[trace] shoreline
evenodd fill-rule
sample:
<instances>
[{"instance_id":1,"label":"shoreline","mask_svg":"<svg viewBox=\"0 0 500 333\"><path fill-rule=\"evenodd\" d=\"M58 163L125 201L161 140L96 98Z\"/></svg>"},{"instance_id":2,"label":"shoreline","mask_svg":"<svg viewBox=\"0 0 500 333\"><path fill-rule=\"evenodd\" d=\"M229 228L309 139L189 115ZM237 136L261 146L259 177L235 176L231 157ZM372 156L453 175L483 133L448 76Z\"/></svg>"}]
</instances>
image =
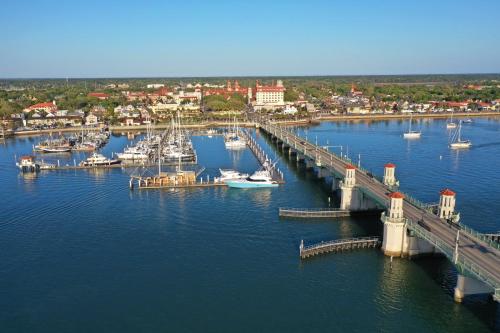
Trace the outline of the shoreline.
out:
<instances>
[{"instance_id":1,"label":"shoreline","mask_svg":"<svg viewBox=\"0 0 500 333\"><path fill-rule=\"evenodd\" d=\"M318 124L322 122L337 122L357 120L370 121L395 120L399 119L404 120L410 118L410 114L370 114L368 115L327 115L311 118L292 120L285 119L281 120L277 119L272 121L275 123L289 125L307 125ZM15 131L12 136L24 136L57 133L64 133L79 132L83 130L99 130L103 127L90 128L78 127L42 130L26 131ZM204 129L216 127L226 127L234 125L234 122L211 121L211 122L192 124L185 124L181 125L182 128L191 129ZM452 115L457 118L499 117L500 117L500 112L482 112L474 113L460 112ZM127 131L142 131L147 129L147 125L140 125L136 126L109 126L109 130L113 133ZM413 114L413 118L447 119L451 115L446 113L432 114L421 114L417 113ZM248 121L246 122L237 122L236 124L241 127L254 127L258 125L254 122ZM165 129L170 127L171 123L164 123L153 125L153 129Z\"/></svg>"}]
</instances>

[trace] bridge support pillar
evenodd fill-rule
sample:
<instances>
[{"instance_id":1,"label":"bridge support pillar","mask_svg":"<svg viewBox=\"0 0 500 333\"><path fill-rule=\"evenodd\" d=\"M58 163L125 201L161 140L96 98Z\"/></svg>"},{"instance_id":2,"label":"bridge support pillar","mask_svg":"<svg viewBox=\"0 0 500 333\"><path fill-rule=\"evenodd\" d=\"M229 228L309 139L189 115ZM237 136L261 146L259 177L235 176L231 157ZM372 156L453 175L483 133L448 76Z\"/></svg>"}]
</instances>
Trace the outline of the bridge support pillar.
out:
<instances>
[{"instance_id":1,"label":"bridge support pillar","mask_svg":"<svg viewBox=\"0 0 500 333\"><path fill-rule=\"evenodd\" d=\"M346 170L345 177L343 182L340 182L340 187L341 191L340 196L340 209L345 210L355 210L359 209L359 204L357 198L357 191L355 187L355 166L347 165Z\"/></svg>"},{"instance_id":2,"label":"bridge support pillar","mask_svg":"<svg viewBox=\"0 0 500 333\"><path fill-rule=\"evenodd\" d=\"M482 282L477 280L473 278L467 277L459 273L457 279L457 284L454 291L454 300L459 303L463 301L464 297L468 295L481 294L491 294L495 291L493 289Z\"/></svg>"},{"instance_id":3,"label":"bridge support pillar","mask_svg":"<svg viewBox=\"0 0 500 333\"><path fill-rule=\"evenodd\" d=\"M330 172L328 171L329 170L323 167L319 167L317 171L317 174L318 178L324 178L330 176Z\"/></svg>"},{"instance_id":4,"label":"bridge support pillar","mask_svg":"<svg viewBox=\"0 0 500 333\"><path fill-rule=\"evenodd\" d=\"M390 256L397 256L395 257L403 256L405 252L407 240L406 239L407 234L403 214L403 202L404 196L398 192L390 193L391 202L390 200L390 205L386 213L383 213L381 219L384 224L384 228L382 248L385 255Z\"/></svg>"},{"instance_id":5,"label":"bridge support pillar","mask_svg":"<svg viewBox=\"0 0 500 333\"><path fill-rule=\"evenodd\" d=\"M306 158L305 157L306 168L313 168L315 165L314 161L310 159Z\"/></svg>"}]
</instances>

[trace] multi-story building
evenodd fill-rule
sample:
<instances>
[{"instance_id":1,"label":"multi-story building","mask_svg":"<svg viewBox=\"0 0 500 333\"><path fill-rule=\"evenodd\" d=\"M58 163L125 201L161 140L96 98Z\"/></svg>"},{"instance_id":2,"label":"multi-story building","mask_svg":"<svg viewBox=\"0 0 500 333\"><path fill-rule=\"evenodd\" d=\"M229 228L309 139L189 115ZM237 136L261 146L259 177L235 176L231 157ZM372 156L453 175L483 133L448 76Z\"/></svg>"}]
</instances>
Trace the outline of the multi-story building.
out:
<instances>
[{"instance_id":1,"label":"multi-story building","mask_svg":"<svg viewBox=\"0 0 500 333\"><path fill-rule=\"evenodd\" d=\"M43 103L38 103L28 107L23 110L26 113L28 113L32 111L43 111L47 113L51 113L57 111L57 107L55 101L51 102Z\"/></svg>"},{"instance_id":2,"label":"multi-story building","mask_svg":"<svg viewBox=\"0 0 500 333\"><path fill-rule=\"evenodd\" d=\"M285 88L281 80L278 80L275 85L261 85L258 81L256 82L255 95L254 107L256 110L265 109L272 109L283 108L285 105L284 100L284 96Z\"/></svg>"}]
</instances>

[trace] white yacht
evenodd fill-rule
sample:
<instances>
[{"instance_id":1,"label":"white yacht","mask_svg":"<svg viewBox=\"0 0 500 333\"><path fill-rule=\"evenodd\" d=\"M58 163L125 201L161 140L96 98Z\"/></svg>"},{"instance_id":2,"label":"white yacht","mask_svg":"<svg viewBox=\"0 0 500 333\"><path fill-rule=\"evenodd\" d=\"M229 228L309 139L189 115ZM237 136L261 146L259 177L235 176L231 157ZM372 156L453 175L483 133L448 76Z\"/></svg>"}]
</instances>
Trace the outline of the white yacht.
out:
<instances>
[{"instance_id":1,"label":"white yacht","mask_svg":"<svg viewBox=\"0 0 500 333\"><path fill-rule=\"evenodd\" d=\"M117 153L116 156L117 156L119 160L145 160L149 158L149 155L146 150L136 147L130 147L125 149L123 153Z\"/></svg>"},{"instance_id":2,"label":"white yacht","mask_svg":"<svg viewBox=\"0 0 500 333\"><path fill-rule=\"evenodd\" d=\"M227 135L225 138L225 147L228 149L242 149L246 147L246 142L241 136L236 133L231 135Z\"/></svg>"},{"instance_id":3,"label":"white yacht","mask_svg":"<svg viewBox=\"0 0 500 333\"><path fill-rule=\"evenodd\" d=\"M83 161L78 165L83 166L101 166L119 164L121 163L121 161L116 159L109 159L102 155L97 153L93 153L92 156Z\"/></svg>"},{"instance_id":4,"label":"white yacht","mask_svg":"<svg viewBox=\"0 0 500 333\"><path fill-rule=\"evenodd\" d=\"M278 182L273 180L270 173L268 169L257 170L254 174L246 178L230 180L224 181L229 187L238 188L258 188L277 187L279 186Z\"/></svg>"},{"instance_id":5,"label":"white yacht","mask_svg":"<svg viewBox=\"0 0 500 333\"><path fill-rule=\"evenodd\" d=\"M221 175L218 179L222 182L229 180L244 179L249 177L249 175L244 173L241 173L235 170L231 169L219 169Z\"/></svg>"},{"instance_id":6,"label":"white yacht","mask_svg":"<svg viewBox=\"0 0 500 333\"><path fill-rule=\"evenodd\" d=\"M473 145L472 144L470 140L463 140L461 137L461 126L462 122L460 120L457 131L453 134L452 138L452 142L450 144L450 148L453 149L464 149L469 148Z\"/></svg>"}]
</instances>

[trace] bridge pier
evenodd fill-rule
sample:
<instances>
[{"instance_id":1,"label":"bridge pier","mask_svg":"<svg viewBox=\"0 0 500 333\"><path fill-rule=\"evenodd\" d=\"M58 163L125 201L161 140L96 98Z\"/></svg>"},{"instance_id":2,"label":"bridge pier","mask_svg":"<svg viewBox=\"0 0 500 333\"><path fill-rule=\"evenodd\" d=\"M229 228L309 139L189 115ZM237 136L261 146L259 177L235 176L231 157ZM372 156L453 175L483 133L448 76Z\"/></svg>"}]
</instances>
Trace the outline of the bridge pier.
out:
<instances>
[{"instance_id":1,"label":"bridge pier","mask_svg":"<svg viewBox=\"0 0 500 333\"><path fill-rule=\"evenodd\" d=\"M309 168L314 168L315 165L314 160L307 158L305 158L305 160L306 168L311 169Z\"/></svg>"},{"instance_id":2,"label":"bridge pier","mask_svg":"<svg viewBox=\"0 0 500 333\"><path fill-rule=\"evenodd\" d=\"M346 166L346 171L344 180L339 183L341 191L340 196L340 209L347 210L359 210L359 202L357 192L355 185L356 180L355 177L355 167L351 165Z\"/></svg>"},{"instance_id":3,"label":"bridge pier","mask_svg":"<svg viewBox=\"0 0 500 333\"><path fill-rule=\"evenodd\" d=\"M390 256L397 256L395 257L403 256L406 240L406 236L407 234L405 226L405 220L403 216L403 202L404 196L398 192L394 192L389 195L390 199L390 205L386 213L382 213L381 219L384 224L384 227L382 249L385 255Z\"/></svg>"},{"instance_id":4,"label":"bridge pier","mask_svg":"<svg viewBox=\"0 0 500 333\"><path fill-rule=\"evenodd\" d=\"M319 167L317 170L317 177L319 178L323 178L327 177L331 175L330 171L326 168L322 167Z\"/></svg>"},{"instance_id":5,"label":"bridge pier","mask_svg":"<svg viewBox=\"0 0 500 333\"><path fill-rule=\"evenodd\" d=\"M493 294L494 290L482 282L477 280L473 278L468 277L461 274L458 274L457 278L457 282L456 286L454 290L454 300L459 303L462 302L465 297L469 295L482 294Z\"/></svg>"}]
</instances>

